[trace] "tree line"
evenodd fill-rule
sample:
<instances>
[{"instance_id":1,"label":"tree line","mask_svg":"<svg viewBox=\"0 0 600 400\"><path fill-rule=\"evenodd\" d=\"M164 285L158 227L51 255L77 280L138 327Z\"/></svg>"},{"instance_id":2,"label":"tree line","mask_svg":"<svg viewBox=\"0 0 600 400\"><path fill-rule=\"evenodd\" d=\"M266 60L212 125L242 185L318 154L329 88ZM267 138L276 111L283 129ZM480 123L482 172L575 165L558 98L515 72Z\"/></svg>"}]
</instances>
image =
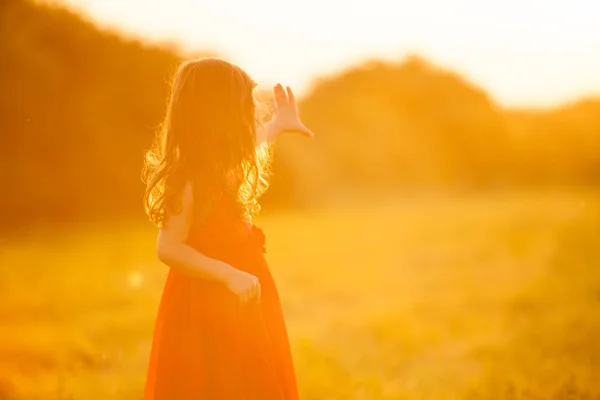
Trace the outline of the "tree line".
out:
<instances>
[{"instance_id":1,"label":"tree line","mask_svg":"<svg viewBox=\"0 0 600 400\"><path fill-rule=\"evenodd\" d=\"M591 98L546 110L518 110L502 108L483 90L457 74L413 55L400 62L368 61L336 75L320 79L300 102L301 115L318 137L310 141L290 136L277 143L272 187L265 197L265 208L295 206L319 202L338 191L350 187L364 192L390 189L486 190L519 186L594 185L600 183L600 98ZM5 0L0 3L0 127L0 164L5 177L0 204L2 224L7 227L110 217L142 217L141 200L144 187L140 179L142 159L163 116L168 90L168 79L179 60L190 56L171 46L152 45L99 28L81 16L60 7L27 0Z\"/></svg>"}]
</instances>

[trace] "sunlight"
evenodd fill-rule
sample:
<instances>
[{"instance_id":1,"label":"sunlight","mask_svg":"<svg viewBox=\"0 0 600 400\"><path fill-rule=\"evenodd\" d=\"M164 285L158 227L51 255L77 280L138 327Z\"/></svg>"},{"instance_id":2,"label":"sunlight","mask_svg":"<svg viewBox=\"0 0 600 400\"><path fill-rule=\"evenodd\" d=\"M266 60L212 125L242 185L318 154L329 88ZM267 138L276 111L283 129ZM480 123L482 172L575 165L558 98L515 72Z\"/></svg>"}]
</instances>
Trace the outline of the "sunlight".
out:
<instances>
[{"instance_id":1,"label":"sunlight","mask_svg":"<svg viewBox=\"0 0 600 400\"><path fill-rule=\"evenodd\" d=\"M144 282L144 278L143 274L138 271L132 271L128 276L127 280L130 286L133 288L137 289L141 287Z\"/></svg>"},{"instance_id":2,"label":"sunlight","mask_svg":"<svg viewBox=\"0 0 600 400\"><path fill-rule=\"evenodd\" d=\"M337 72L341 68L368 58L398 59L411 52L416 52L433 61L454 69L492 93L494 98L506 105L552 105L582 95L600 92L600 78L597 73L600 68L600 25L595 23L600 10L600 4L581 0L544 2L454 0L450 2L431 0L418 2L378 0L366 1L347 1L342 8L338 2L308 0L298 3L258 0L251 2L236 0L206 1L173 0L168 2L140 0L118 1L94 0L52 0L64 3L90 15L103 25L125 31L148 40L177 42L187 49L213 51L241 65L260 83L269 85L280 81L295 87L300 96L310 87L313 78ZM544 8L541 14L539 7L542 3Z\"/></svg>"},{"instance_id":3,"label":"sunlight","mask_svg":"<svg viewBox=\"0 0 600 400\"><path fill-rule=\"evenodd\" d=\"M600 269L593 267L600 258L600 28L600 4L587 1L396 0L295 1L261 0L0 0L0 42L3 169L6 175L0 210L0 400L73 400L322 399L353 400L600 399ZM288 92L274 82L294 87Z\"/></svg>"}]
</instances>

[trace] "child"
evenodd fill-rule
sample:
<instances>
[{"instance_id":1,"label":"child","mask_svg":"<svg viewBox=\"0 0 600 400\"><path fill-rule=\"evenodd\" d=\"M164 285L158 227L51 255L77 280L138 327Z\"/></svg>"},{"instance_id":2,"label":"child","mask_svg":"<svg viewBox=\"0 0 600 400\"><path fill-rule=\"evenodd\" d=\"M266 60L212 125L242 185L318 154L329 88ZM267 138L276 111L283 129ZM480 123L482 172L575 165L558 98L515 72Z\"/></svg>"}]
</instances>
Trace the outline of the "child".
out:
<instances>
[{"instance_id":1,"label":"child","mask_svg":"<svg viewBox=\"0 0 600 400\"><path fill-rule=\"evenodd\" d=\"M264 234L250 220L258 210L258 198L267 188L268 144L283 132L298 132L309 137L313 135L300 121L293 92L278 85L274 88L275 110L272 119L262 127L257 123L253 92L256 85L242 69L223 60L209 58L183 62L175 77L165 119L153 150L147 153L145 170L147 179L145 199L146 212L160 228L157 243L158 258L170 267L156 321L144 400L260 400L288 400L299 399L287 333L276 287L264 258Z\"/></svg>"}]
</instances>

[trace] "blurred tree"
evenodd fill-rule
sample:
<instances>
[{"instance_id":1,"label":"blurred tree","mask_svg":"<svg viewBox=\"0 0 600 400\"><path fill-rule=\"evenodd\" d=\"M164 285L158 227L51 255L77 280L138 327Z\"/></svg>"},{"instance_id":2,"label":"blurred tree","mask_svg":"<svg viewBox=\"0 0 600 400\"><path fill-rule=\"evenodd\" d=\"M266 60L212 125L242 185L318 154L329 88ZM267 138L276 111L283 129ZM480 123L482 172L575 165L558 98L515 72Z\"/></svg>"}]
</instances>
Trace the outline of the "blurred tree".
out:
<instances>
[{"instance_id":1,"label":"blurred tree","mask_svg":"<svg viewBox=\"0 0 600 400\"><path fill-rule=\"evenodd\" d=\"M548 110L505 110L498 106L485 92L457 74L438 67L415 55L397 63L371 61L316 82L300 106L303 119L318 134L312 141L291 135L283 137L277 146L272 187L265 197L267 207L318 203L339 191L350 190L364 192L402 188L414 189L481 190L510 185L598 184L600 180L600 99L589 99ZM153 46L101 30L80 16L59 7L41 4L30 0L4 0L0 2L0 80L1 166L6 179L0 202L0 218L4 228L87 218L142 216L141 200L143 189L140 174L144 151L150 146L154 132L162 118L168 90L167 81L177 62L186 55L172 46Z\"/></svg>"},{"instance_id":2,"label":"blurred tree","mask_svg":"<svg viewBox=\"0 0 600 400\"><path fill-rule=\"evenodd\" d=\"M319 188L329 187L333 181L370 186L397 185L417 187L430 186L455 187L459 186L484 187L504 179L505 163L511 151L502 110L480 89L473 86L455 74L435 67L419 57L412 56L397 65L375 61L366 63L337 77L319 82L302 105L303 118L314 131L321 134L318 138L318 147L306 156L334 165L335 174ZM282 150L287 153L295 153L297 143Z\"/></svg>"},{"instance_id":3,"label":"blurred tree","mask_svg":"<svg viewBox=\"0 0 600 400\"><path fill-rule=\"evenodd\" d=\"M7 193L2 199L2 219L5 224L66 220L92 215L116 215L124 213L140 213L140 200L143 187L139 178L143 152L149 147L155 127L161 120L167 92L166 77L180 57L170 50L144 45L136 40L126 40L113 33L101 31L78 16L62 8L20 0L4 0L0 9L0 85L2 89L0 113L3 129L1 141L4 157L0 160L9 182Z\"/></svg>"}]
</instances>

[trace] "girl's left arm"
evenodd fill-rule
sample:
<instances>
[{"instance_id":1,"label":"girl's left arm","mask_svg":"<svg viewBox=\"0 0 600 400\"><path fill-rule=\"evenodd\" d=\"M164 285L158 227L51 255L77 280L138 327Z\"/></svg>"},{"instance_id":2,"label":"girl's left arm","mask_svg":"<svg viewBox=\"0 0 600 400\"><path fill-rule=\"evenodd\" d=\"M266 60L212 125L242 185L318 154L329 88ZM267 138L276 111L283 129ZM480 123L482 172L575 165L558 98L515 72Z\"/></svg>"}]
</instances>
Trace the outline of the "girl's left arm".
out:
<instances>
[{"instance_id":1,"label":"girl's left arm","mask_svg":"<svg viewBox=\"0 0 600 400\"><path fill-rule=\"evenodd\" d=\"M274 141L277 136L281 132L279 128L275 125L274 120L272 120L267 123L263 125L259 125L257 129L256 138L256 145L257 147L264 143L268 143Z\"/></svg>"}]
</instances>

